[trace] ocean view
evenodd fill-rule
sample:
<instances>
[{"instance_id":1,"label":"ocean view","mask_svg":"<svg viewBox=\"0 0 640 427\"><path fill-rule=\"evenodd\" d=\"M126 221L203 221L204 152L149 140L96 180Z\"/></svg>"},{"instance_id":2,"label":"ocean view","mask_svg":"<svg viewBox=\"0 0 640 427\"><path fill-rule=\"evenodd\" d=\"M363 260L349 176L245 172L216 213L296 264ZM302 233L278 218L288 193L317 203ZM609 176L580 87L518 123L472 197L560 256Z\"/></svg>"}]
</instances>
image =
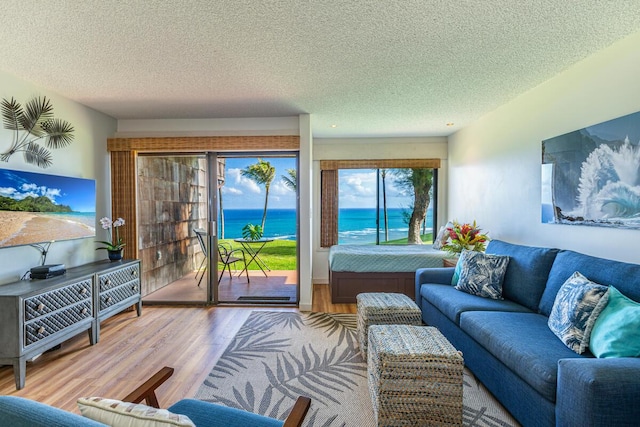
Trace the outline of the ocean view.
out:
<instances>
[{"instance_id":1,"label":"ocean view","mask_svg":"<svg viewBox=\"0 0 640 427\"><path fill-rule=\"evenodd\" d=\"M370 209L339 209L339 244L359 244L376 243L376 208ZM264 236L279 239L294 240L296 232L296 218L294 209L268 209ZM225 209L225 229L224 238L229 239L242 237L242 228L248 223L260 225L262 217L262 209ZM408 227L402 215L403 209L388 209L389 223L389 240L407 238ZM429 208L427 216L427 233L431 230L433 221L432 210ZM383 218L381 213L381 241L384 240ZM219 219L218 223L220 228L221 224ZM219 236L222 235L219 228Z\"/></svg>"}]
</instances>

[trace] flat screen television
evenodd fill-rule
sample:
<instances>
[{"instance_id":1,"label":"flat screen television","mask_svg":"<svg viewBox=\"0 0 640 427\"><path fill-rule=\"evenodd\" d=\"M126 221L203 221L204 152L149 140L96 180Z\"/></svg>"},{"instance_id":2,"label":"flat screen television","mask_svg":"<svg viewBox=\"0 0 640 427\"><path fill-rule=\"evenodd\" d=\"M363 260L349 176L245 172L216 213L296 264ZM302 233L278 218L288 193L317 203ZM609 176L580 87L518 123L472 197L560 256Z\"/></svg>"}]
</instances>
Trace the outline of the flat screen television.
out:
<instances>
[{"instance_id":1,"label":"flat screen television","mask_svg":"<svg viewBox=\"0 0 640 427\"><path fill-rule=\"evenodd\" d=\"M4 169L0 169L0 248L90 237L96 236L96 184L94 180Z\"/></svg>"}]
</instances>

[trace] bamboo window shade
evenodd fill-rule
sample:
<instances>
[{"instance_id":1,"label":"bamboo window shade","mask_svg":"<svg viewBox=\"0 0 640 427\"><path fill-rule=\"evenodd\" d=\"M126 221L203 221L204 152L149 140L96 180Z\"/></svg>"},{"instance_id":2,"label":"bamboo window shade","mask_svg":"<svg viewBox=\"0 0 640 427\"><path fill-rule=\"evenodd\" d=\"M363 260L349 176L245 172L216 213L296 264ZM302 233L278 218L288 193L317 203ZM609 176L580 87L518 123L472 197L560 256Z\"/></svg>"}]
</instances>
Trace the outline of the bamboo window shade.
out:
<instances>
[{"instance_id":1,"label":"bamboo window shade","mask_svg":"<svg viewBox=\"0 0 640 427\"><path fill-rule=\"evenodd\" d=\"M111 170L112 216L124 218L127 226L120 230L120 236L126 244L125 251L127 258L137 259L139 252L137 214L136 209L138 204L137 187L137 165L138 153L155 153L159 154L182 153L199 153L213 151L223 152L235 151L300 151L300 138L296 135L253 135L251 136L215 136L193 137L153 137L109 138L107 142L107 149L110 153L111 159Z\"/></svg>"},{"instance_id":2,"label":"bamboo window shade","mask_svg":"<svg viewBox=\"0 0 640 427\"><path fill-rule=\"evenodd\" d=\"M321 178L321 223L320 227L321 231L320 241L321 247L328 247L338 244L338 215L339 209L338 196L339 192L338 181L338 169L375 169L398 168L431 168L435 169L440 168L440 159L376 159L372 160L320 160Z\"/></svg>"}]
</instances>

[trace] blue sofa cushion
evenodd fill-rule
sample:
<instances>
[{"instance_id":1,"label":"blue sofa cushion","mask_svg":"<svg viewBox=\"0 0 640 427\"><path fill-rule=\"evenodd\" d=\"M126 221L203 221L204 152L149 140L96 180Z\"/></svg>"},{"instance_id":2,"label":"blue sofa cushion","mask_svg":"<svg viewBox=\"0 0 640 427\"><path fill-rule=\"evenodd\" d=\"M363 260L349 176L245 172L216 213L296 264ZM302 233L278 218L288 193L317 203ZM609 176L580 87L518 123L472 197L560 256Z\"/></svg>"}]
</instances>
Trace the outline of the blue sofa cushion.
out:
<instances>
[{"instance_id":1,"label":"blue sofa cushion","mask_svg":"<svg viewBox=\"0 0 640 427\"><path fill-rule=\"evenodd\" d=\"M285 422L249 412L213 403L192 399L182 399L171 406L167 409L174 413L188 416L197 427L222 427L241 426L264 427L281 427Z\"/></svg>"},{"instance_id":2,"label":"blue sofa cushion","mask_svg":"<svg viewBox=\"0 0 640 427\"><path fill-rule=\"evenodd\" d=\"M450 285L428 284L421 287L421 296L441 311L450 320L456 324L460 324L460 314L466 311L495 311L518 312L531 312L527 308L513 302L505 300L496 300L473 295L459 291Z\"/></svg>"},{"instance_id":3,"label":"blue sofa cushion","mask_svg":"<svg viewBox=\"0 0 640 427\"><path fill-rule=\"evenodd\" d=\"M562 343L551 331L547 325L547 317L535 313L475 312L463 312L460 317L460 328L544 397L551 402L555 402L556 398L558 360L566 358L578 358L585 357L574 352Z\"/></svg>"},{"instance_id":4,"label":"blue sofa cushion","mask_svg":"<svg viewBox=\"0 0 640 427\"><path fill-rule=\"evenodd\" d=\"M592 281L604 285L615 287L626 296L640 303L640 265L598 258L563 249L557 255L549 274L545 290L540 301L539 309L542 314L549 316L559 289L576 270Z\"/></svg>"},{"instance_id":5,"label":"blue sofa cushion","mask_svg":"<svg viewBox=\"0 0 640 427\"><path fill-rule=\"evenodd\" d=\"M516 302L536 312L546 284L548 275L557 253L557 249L534 247L513 244L498 240L491 240L486 249L486 253L498 255L509 255L509 261L503 282L502 297Z\"/></svg>"},{"instance_id":6,"label":"blue sofa cushion","mask_svg":"<svg viewBox=\"0 0 640 427\"><path fill-rule=\"evenodd\" d=\"M15 396L0 396L0 426L23 427L67 427L72 426L85 427L106 427L106 425L67 411L57 408L35 401Z\"/></svg>"}]
</instances>

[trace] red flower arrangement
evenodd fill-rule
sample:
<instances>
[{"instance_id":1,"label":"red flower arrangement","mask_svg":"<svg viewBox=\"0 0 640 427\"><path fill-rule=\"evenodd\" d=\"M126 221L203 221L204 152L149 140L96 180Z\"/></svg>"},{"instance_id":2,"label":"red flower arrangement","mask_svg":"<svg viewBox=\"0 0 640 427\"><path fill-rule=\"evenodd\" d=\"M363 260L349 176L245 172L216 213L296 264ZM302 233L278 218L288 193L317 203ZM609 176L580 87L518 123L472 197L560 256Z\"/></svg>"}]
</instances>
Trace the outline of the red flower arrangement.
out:
<instances>
[{"instance_id":1,"label":"red flower arrangement","mask_svg":"<svg viewBox=\"0 0 640 427\"><path fill-rule=\"evenodd\" d=\"M481 252L485 250L486 246L486 243L489 239L487 235L481 233L481 229L477 225L475 219L473 224L461 224L455 221L453 222L453 226L447 228L449 235L449 239L442 249L453 254L458 254L465 250L469 250Z\"/></svg>"}]
</instances>

